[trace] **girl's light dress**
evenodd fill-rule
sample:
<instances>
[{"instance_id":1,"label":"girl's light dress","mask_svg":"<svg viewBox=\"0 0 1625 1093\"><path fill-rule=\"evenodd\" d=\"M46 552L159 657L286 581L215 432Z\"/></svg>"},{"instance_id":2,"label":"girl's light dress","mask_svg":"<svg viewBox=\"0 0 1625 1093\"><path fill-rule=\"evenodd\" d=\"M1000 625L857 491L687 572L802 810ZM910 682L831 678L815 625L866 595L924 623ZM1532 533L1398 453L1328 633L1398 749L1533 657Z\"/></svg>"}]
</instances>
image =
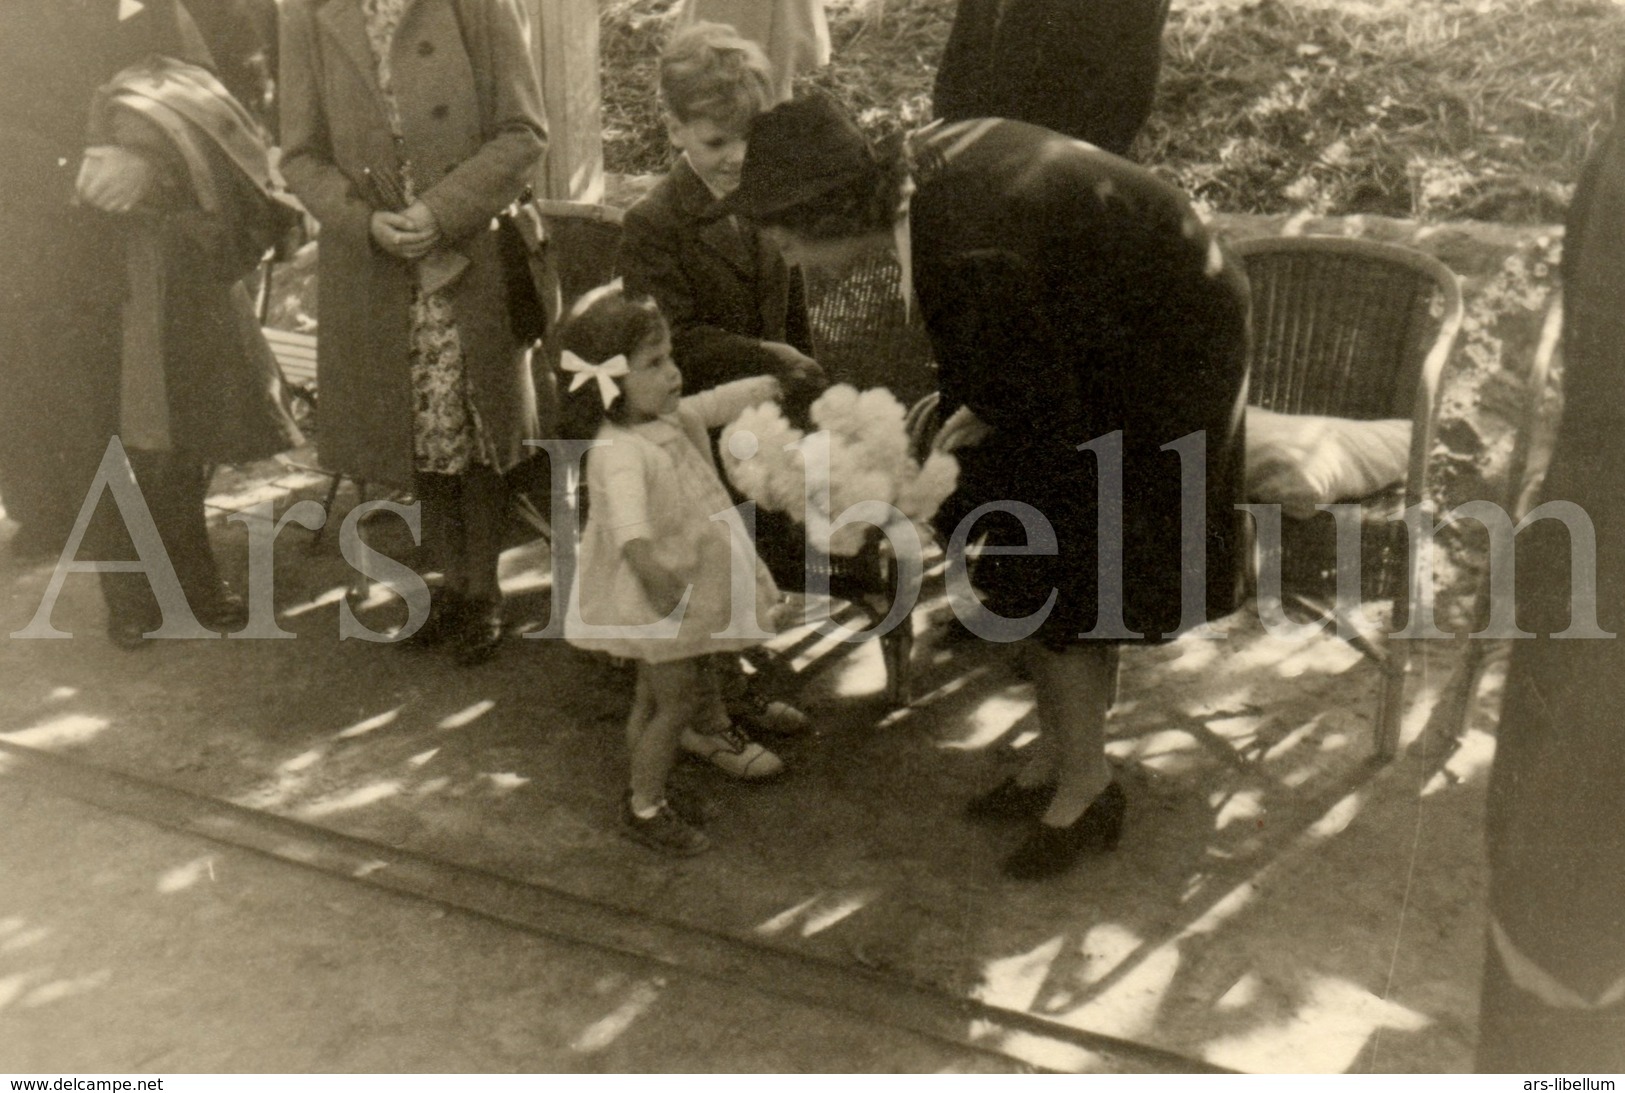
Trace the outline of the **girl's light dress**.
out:
<instances>
[{"instance_id":1,"label":"girl's light dress","mask_svg":"<svg viewBox=\"0 0 1625 1093\"><path fill-rule=\"evenodd\" d=\"M586 458L588 517L582 533L564 637L577 647L654 664L754 646L771 636L780 593L742 528L734 504L718 475L707 431L727 423L747 408L777 396L777 380L752 376L683 399L677 412L630 427L606 422ZM651 542L656 558L692 586L680 624L665 623L624 554L625 544L640 537Z\"/></svg>"}]
</instances>

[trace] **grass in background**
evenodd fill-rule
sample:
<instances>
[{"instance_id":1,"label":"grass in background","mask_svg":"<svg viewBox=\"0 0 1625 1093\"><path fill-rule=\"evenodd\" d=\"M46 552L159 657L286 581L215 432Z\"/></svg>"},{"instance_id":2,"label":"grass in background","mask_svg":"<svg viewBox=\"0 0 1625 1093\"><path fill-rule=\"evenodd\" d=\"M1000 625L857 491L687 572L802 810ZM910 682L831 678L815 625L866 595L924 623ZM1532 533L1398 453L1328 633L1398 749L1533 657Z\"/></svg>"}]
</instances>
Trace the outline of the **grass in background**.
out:
<instances>
[{"instance_id":1,"label":"grass in background","mask_svg":"<svg viewBox=\"0 0 1625 1093\"><path fill-rule=\"evenodd\" d=\"M1402 217L1538 222L1559 220L1581 162L1601 124L1625 55L1625 7L1613 0L1384 0L1380 3L1269 0L1240 4L1218 0L1173 1L1158 101L1136 155L1211 208L1234 212L1375 213ZM930 83L951 21L954 0L827 0L836 60L808 82L836 93L876 135L929 120ZM663 171L669 159L654 95L655 64L674 0L602 0L606 163L611 172L635 174Z\"/></svg>"}]
</instances>

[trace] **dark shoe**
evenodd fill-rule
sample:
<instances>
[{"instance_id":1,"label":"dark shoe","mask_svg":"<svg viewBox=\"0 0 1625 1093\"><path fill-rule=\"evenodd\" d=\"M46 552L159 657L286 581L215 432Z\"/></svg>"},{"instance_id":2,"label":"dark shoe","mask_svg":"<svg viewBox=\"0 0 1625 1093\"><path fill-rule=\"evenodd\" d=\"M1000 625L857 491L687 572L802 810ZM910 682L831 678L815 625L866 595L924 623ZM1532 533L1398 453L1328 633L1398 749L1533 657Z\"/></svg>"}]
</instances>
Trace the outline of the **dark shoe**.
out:
<instances>
[{"instance_id":1,"label":"dark shoe","mask_svg":"<svg viewBox=\"0 0 1625 1093\"><path fill-rule=\"evenodd\" d=\"M248 610L245 601L225 581L220 581L215 588L204 594L197 596L192 606L194 615L203 627L214 631L234 631L242 628L248 622Z\"/></svg>"},{"instance_id":2,"label":"dark shoe","mask_svg":"<svg viewBox=\"0 0 1625 1093\"><path fill-rule=\"evenodd\" d=\"M991 790L971 799L965 807L966 818L976 821L994 821L1032 819L1041 815L1048 807L1056 792L1056 784L1021 785L1012 776Z\"/></svg>"},{"instance_id":3,"label":"dark shoe","mask_svg":"<svg viewBox=\"0 0 1625 1093\"><path fill-rule=\"evenodd\" d=\"M1056 876L1074 865L1083 854L1110 851L1118 846L1126 808L1126 800L1120 785L1112 781L1076 821L1065 827L1056 827L1040 823L1027 839L1004 864L1004 875L1021 880L1038 880Z\"/></svg>"},{"instance_id":4,"label":"dark shoe","mask_svg":"<svg viewBox=\"0 0 1625 1093\"><path fill-rule=\"evenodd\" d=\"M710 842L706 835L684 820L667 804L663 804L655 816L648 818L639 817L632 809L629 793L623 801L622 827L628 837L652 849L676 856L691 856L709 849Z\"/></svg>"},{"instance_id":5,"label":"dark shoe","mask_svg":"<svg viewBox=\"0 0 1625 1093\"><path fill-rule=\"evenodd\" d=\"M401 645L416 648L426 648L437 645L461 632L466 605L460 596L444 588L431 589L429 613L423 625L408 635L396 639Z\"/></svg>"},{"instance_id":6,"label":"dark shoe","mask_svg":"<svg viewBox=\"0 0 1625 1093\"><path fill-rule=\"evenodd\" d=\"M503 610L501 600L494 603L468 603L464 611L459 642L455 655L459 664L466 666L474 666L488 662L495 656L503 636Z\"/></svg>"}]
</instances>

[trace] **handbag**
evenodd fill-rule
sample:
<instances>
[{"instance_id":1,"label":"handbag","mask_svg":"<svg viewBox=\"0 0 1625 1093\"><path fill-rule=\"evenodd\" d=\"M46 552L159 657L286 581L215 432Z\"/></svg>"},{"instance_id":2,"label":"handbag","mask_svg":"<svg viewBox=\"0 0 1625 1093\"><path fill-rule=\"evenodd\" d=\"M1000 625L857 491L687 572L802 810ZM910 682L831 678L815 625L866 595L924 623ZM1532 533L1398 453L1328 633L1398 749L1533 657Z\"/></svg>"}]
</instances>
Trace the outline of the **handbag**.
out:
<instances>
[{"instance_id":1,"label":"handbag","mask_svg":"<svg viewBox=\"0 0 1625 1093\"><path fill-rule=\"evenodd\" d=\"M497 242L511 332L522 345L529 346L543 338L547 329L547 311L540 286L545 276L542 261L543 226L540 214L528 190L519 200L498 214L496 221Z\"/></svg>"},{"instance_id":2,"label":"handbag","mask_svg":"<svg viewBox=\"0 0 1625 1093\"><path fill-rule=\"evenodd\" d=\"M547 328L547 314L540 285L545 283L541 254L544 231L540 213L535 206L533 192L527 187L519 199L496 215L497 244L511 332L521 345L528 347L544 338ZM473 60L468 48L461 0L453 0L451 7L465 54L472 68ZM482 103L482 117L488 114Z\"/></svg>"}]
</instances>

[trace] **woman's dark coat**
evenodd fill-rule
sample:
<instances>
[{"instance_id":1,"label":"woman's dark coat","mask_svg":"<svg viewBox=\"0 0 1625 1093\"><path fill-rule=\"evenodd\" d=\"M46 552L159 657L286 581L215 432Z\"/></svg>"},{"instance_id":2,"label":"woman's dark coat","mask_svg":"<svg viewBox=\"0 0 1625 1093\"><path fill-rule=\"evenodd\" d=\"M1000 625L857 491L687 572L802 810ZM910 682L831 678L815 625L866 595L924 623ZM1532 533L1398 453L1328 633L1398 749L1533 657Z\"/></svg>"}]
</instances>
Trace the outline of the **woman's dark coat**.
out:
<instances>
[{"instance_id":1,"label":"woman's dark coat","mask_svg":"<svg viewBox=\"0 0 1625 1093\"><path fill-rule=\"evenodd\" d=\"M544 149L545 132L537 77L512 0L419 0L408 8L393 40L392 68L404 133L397 146L386 118L360 0L287 0L282 9L281 82L282 169L293 191L321 223L318 372L321 406L318 450L325 467L364 479L409 486L414 470L413 393L409 363L412 268L375 247L369 234L373 206L364 198L365 171L397 172L409 160L423 201L434 211L442 233L471 263L449 291L475 407L503 471L529 453L522 441L536 436L536 400L528 369L509 325L494 216L523 192Z\"/></svg>"},{"instance_id":2,"label":"woman's dark coat","mask_svg":"<svg viewBox=\"0 0 1625 1093\"><path fill-rule=\"evenodd\" d=\"M1201 432L1189 473L1205 473L1202 535L1191 518L1191 549L1205 545L1205 564L1189 574L1206 601L1196 621L1220 617L1238 606L1243 557L1240 515L1243 470L1241 417L1246 381L1247 288L1181 194L1129 162L1037 127L1009 121L974 121L926 130L912 148L919 170L910 212L914 286L940 369L943 414L965 404L995 430L986 445L962 449L962 488L943 516L952 524L982 502L1014 500L1036 507L1056 528L1060 554L985 558L976 579L1001 615L1014 616L1040 611L1052 587L1060 597L1039 636L1060 644L1095 627L1098 601L1109 604L1120 589L1127 630L1155 639L1181 629L1183 550L1180 454L1164 447ZM1119 431L1124 445L1121 574L1097 534L1097 457L1077 447ZM1025 534L1002 518L990 525L993 542L1023 544ZM1109 563L1105 585L1096 578L1101 556Z\"/></svg>"},{"instance_id":3,"label":"woman's dark coat","mask_svg":"<svg viewBox=\"0 0 1625 1093\"><path fill-rule=\"evenodd\" d=\"M0 486L9 515L50 538L70 529L109 440L120 428L123 305L129 288L125 248L133 226L157 224L163 232L170 276L165 345L173 447L204 463L260 458L290 445L286 423L272 399L269 353L234 283L245 268L223 268L209 243L211 222L226 218L198 215L173 188L152 204L159 217L110 216L75 201L75 181L87 143L124 141L123 133L91 133L95 93L122 69L153 54L208 65L201 37L174 0L147 0L141 5L66 3L61 0L12 0L0 5L0 387ZM163 177L173 175L162 151L136 144Z\"/></svg>"},{"instance_id":4,"label":"woman's dark coat","mask_svg":"<svg viewBox=\"0 0 1625 1093\"><path fill-rule=\"evenodd\" d=\"M1583 170L1567 221L1563 258L1564 414L1541 500L1576 504L1595 529L1595 553L1556 519L1541 519L1518 534L1515 566L1518 626L1536 636L1514 641L1487 800L1491 942L1485 971L1476 1069L1481 1072L1619 1071L1625 1068L1625 741L1620 712L1625 692L1625 556L1625 325L1625 130L1618 121ZM1574 624L1576 611L1593 615L1608 637L1552 638ZM1625 119L1624 86L1615 104L1615 119Z\"/></svg>"}]
</instances>

